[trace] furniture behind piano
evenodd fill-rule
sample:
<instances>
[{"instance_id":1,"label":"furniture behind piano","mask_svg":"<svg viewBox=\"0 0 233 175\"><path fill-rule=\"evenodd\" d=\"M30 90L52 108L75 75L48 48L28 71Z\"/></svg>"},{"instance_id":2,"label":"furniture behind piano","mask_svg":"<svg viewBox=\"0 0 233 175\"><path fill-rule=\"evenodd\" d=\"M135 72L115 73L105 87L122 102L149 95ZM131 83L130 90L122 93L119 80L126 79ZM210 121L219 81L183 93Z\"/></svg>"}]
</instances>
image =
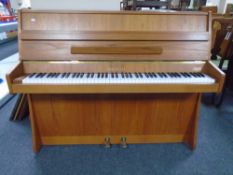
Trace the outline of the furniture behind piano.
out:
<instances>
[{"instance_id":1,"label":"furniture behind piano","mask_svg":"<svg viewBox=\"0 0 233 175\"><path fill-rule=\"evenodd\" d=\"M154 8L158 9L164 7L169 8L170 2L172 0L167 0L163 1L159 0L122 0L122 2L120 4L122 10L140 10L142 8L152 8L150 9Z\"/></svg>"},{"instance_id":2,"label":"furniture behind piano","mask_svg":"<svg viewBox=\"0 0 233 175\"><path fill-rule=\"evenodd\" d=\"M134 12L90 12L68 11L44 11L20 10L19 34L20 64L7 75L8 85L11 93L23 93L28 94L28 98L30 110L30 120L32 129L33 151L39 151L42 145L83 144L120 144L124 146L128 143L165 143L184 142L193 150L196 145L199 107L202 92L221 92L224 81L224 74L209 61L210 56L211 18L210 14L202 12L174 12L170 13ZM211 81L202 81L203 77ZM71 80L66 81L65 77Z\"/></svg>"}]
</instances>

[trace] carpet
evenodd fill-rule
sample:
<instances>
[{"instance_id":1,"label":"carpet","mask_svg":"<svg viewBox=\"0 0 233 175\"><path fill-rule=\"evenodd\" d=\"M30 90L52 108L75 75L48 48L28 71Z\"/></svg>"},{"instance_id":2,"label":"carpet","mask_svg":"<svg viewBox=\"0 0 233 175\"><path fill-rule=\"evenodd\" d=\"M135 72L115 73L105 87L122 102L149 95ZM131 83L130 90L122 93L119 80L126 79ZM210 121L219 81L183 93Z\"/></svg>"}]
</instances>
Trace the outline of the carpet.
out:
<instances>
[{"instance_id":1,"label":"carpet","mask_svg":"<svg viewBox=\"0 0 233 175\"><path fill-rule=\"evenodd\" d=\"M0 60L2 60L18 52L18 44L17 39L13 39L15 40L12 40L6 43L2 44L0 44Z\"/></svg>"}]
</instances>

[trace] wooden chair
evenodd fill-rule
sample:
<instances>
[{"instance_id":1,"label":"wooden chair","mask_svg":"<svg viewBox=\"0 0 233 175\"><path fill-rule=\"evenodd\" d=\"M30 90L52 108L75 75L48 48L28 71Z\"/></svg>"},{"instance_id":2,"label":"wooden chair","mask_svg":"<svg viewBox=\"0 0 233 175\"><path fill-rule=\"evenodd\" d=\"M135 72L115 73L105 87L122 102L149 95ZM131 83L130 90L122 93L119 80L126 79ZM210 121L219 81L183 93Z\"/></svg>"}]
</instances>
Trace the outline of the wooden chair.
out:
<instances>
[{"instance_id":1,"label":"wooden chair","mask_svg":"<svg viewBox=\"0 0 233 175\"><path fill-rule=\"evenodd\" d=\"M213 15L214 14L217 14L218 8L217 6L201 6L200 9L200 11L207 12L211 11Z\"/></svg>"},{"instance_id":2,"label":"wooden chair","mask_svg":"<svg viewBox=\"0 0 233 175\"><path fill-rule=\"evenodd\" d=\"M227 57L226 56L225 54L226 54L228 40L229 39L225 38L227 34L231 29L233 25L233 18L228 18L221 17L214 19L212 23L213 24L212 29L212 48L211 52L212 54L211 59L216 59L218 54L220 56L223 58ZM220 67L222 67L221 64Z\"/></svg>"},{"instance_id":3,"label":"wooden chair","mask_svg":"<svg viewBox=\"0 0 233 175\"><path fill-rule=\"evenodd\" d=\"M231 86L232 88L233 86L233 26L226 34L221 44L221 46L219 54L221 57L221 59L219 64L219 68L222 69L223 69L223 65L225 60L229 60L227 67L226 71L225 69L226 75L225 83L224 85L222 93L220 94L218 98L217 97L216 95L213 96L213 100L216 104L217 107L220 107L223 101L226 91L227 87Z\"/></svg>"}]
</instances>

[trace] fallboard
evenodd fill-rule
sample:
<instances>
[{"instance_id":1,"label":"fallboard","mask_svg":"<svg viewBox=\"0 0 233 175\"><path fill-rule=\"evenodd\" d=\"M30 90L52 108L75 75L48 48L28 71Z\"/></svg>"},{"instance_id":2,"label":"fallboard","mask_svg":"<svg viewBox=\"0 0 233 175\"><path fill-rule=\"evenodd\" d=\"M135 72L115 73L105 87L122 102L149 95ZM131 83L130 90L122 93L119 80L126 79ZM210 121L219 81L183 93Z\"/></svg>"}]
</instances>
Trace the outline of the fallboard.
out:
<instances>
[{"instance_id":1,"label":"fallboard","mask_svg":"<svg viewBox=\"0 0 233 175\"><path fill-rule=\"evenodd\" d=\"M201 12L108 12L96 12L64 11L44 11L22 10L20 13L20 19L19 32L21 60L83 60L135 60L139 61L150 60L208 60L210 49L210 14Z\"/></svg>"}]
</instances>

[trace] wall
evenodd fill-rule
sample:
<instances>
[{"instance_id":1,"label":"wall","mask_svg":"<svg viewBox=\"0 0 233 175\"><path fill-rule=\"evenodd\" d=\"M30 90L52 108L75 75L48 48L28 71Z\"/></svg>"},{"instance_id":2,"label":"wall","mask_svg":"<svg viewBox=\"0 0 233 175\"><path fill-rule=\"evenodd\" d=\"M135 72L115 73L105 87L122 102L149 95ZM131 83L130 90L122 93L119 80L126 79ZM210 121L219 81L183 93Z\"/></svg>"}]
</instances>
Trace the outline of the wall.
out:
<instances>
[{"instance_id":1,"label":"wall","mask_svg":"<svg viewBox=\"0 0 233 175\"><path fill-rule=\"evenodd\" d=\"M32 9L59 9L78 10L119 10L120 8L120 1L122 0L31 0L31 3Z\"/></svg>"},{"instance_id":2,"label":"wall","mask_svg":"<svg viewBox=\"0 0 233 175\"><path fill-rule=\"evenodd\" d=\"M226 9L227 4L229 3L233 3L233 0L221 0L220 5L219 9L220 7L219 11L220 10L221 13L224 13Z\"/></svg>"},{"instance_id":3,"label":"wall","mask_svg":"<svg viewBox=\"0 0 233 175\"><path fill-rule=\"evenodd\" d=\"M11 6L12 8L18 10L16 9L23 8L27 8L31 6L31 5L30 1L32 0L10 0L11 4Z\"/></svg>"}]
</instances>

